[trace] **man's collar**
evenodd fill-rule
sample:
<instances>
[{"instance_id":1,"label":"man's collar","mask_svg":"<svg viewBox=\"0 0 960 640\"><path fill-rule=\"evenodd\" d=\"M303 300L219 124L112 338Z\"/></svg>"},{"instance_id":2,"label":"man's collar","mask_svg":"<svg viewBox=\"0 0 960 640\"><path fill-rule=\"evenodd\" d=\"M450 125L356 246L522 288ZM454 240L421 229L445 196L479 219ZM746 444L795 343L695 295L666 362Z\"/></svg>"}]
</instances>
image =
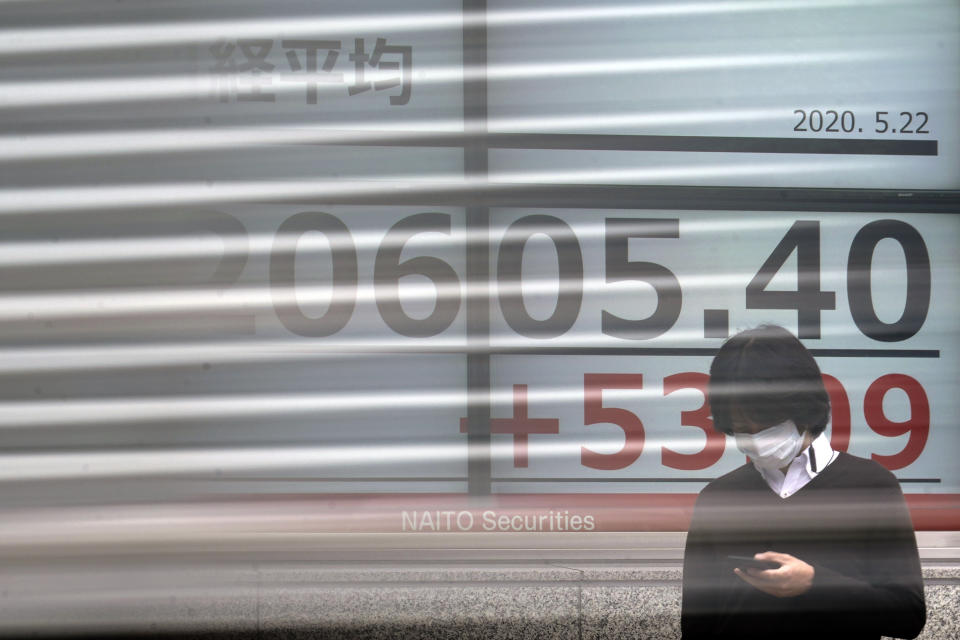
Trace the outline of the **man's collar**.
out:
<instances>
[{"instance_id":1,"label":"man's collar","mask_svg":"<svg viewBox=\"0 0 960 640\"><path fill-rule=\"evenodd\" d=\"M814 477L826 467L831 461L835 453L831 446L829 441L824 433L820 433L801 454L805 459L806 470L810 477ZM816 470L812 464L815 457L816 463Z\"/></svg>"}]
</instances>

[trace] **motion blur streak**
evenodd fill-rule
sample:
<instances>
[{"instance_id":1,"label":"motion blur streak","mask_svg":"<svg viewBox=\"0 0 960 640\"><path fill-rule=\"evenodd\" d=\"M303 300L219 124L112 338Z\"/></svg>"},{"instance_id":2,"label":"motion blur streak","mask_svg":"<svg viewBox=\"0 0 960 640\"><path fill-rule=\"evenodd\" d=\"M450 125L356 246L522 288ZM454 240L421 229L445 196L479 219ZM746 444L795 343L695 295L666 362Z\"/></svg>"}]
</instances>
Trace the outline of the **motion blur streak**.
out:
<instances>
[{"instance_id":1,"label":"motion blur streak","mask_svg":"<svg viewBox=\"0 0 960 640\"><path fill-rule=\"evenodd\" d=\"M658 180L666 181L696 177L701 179L723 177L770 175L793 173L828 174L850 163L850 159L832 160L819 159L802 162L798 161L791 163L789 167L777 165L772 159L723 163L719 162L703 165L693 166L678 159L675 166L670 166L664 161L659 168L637 168L561 171L561 170L528 172L516 171L499 171L490 173L491 182L518 183L613 183L631 181L654 182ZM862 167L881 163L857 158L855 162Z\"/></svg>"},{"instance_id":2,"label":"motion blur streak","mask_svg":"<svg viewBox=\"0 0 960 640\"><path fill-rule=\"evenodd\" d=\"M888 50L860 50L852 51L792 52L764 54L693 56L665 58L615 60L592 60L588 62L561 62L545 64L509 65L491 65L486 76L493 80L587 76L632 74L641 73L674 73L688 71L722 70L780 66L789 67L796 65L828 65L838 63L865 62L878 62L891 59L901 59L905 55L910 56L912 52Z\"/></svg>"},{"instance_id":3,"label":"motion blur streak","mask_svg":"<svg viewBox=\"0 0 960 640\"><path fill-rule=\"evenodd\" d=\"M386 176L373 180L344 179L335 181L309 180L212 182L154 183L118 186L93 186L28 189L6 189L0 192L0 214L14 214L49 211L93 210L153 206L180 206L188 204L205 204L221 202L241 202L311 198L330 198L377 194L399 196L420 191L472 192L487 185L478 180L465 179L461 174L430 176L415 173L408 176Z\"/></svg>"},{"instance_id":4,"label":"motion blur streak","mask_svg":"<svg viewBox=\"0 0 960 640\"><path fill-rule=\"evenodd\" d=\"M308 468L312 474L334 473L358 464L385 465L404 463L425 464L464 460L464 449L460 443L448 444L419 442L414 444L296 446L284 447L267 445L241 448L182 448L170 450L135 449L115 451L0 454L0 483L12 484L57 480L90 480L94 479L184 477L192 481L230 480L236 476L261 472L294 472ZM623 435L613 428L603 437L596 435L588 439L574 438L533 443L538 459L562 458L584 446L597 451L616 452L623 447ZM502 462L513 458L513 446L508 437L500 436L491 445L491 455ZM575 389L554 389L538 394L537 399L542 401L569 402ZM677 438L650 438L648 446L664 445L679 449L690 448L690 442ZM655 397L660 391L632 392L631 400ZM610 391L604 396L621 401L629 394ZM511 391L505 390L494 394L505 397ZM12 523L0 531L22 526ZM271 478L283 479L282 475Z\"/></svg>"},{"instance_id":5,"label":"motion blur streak","mask_svg":"<svg viewBox=\"0 0 960 640\"><path fill-rule=\"evenodd\" d=\"M366 340L337 339L302 339L295 342L285 339L236 340L212 342L194 341L183 343L103 345L94 347L78 345L27 347L0 349L0 375L79 371L193 365L200 363L217 364L237 363L246 364L316 360L321 366L325 361L345 358L375 360L384 353L398 354L435 353L487 353L489 346L468 346L462 337L432 338L427 348L402 339L390 340L372 337ZM564 344L569 348L609 347L609 341L599 338L590 330L574 330L564 336ZM522 349L529 346L529 340L505 331L491 336L498 349ZM694 330L675 330L660 339L657 345L670 344L682 345L702 337L702 332ZM826 337L852 337L856 334L848 328L829 326L822 331Z\"/></svg>"},{"instance_id":6,"label":"motion blur streak","mask_svg":"<svg viewBox=\"0 0 960 640\"><path fill-rule=\"evenodd\" d=\"M0 239L0 267L33 267L59 265L67 266L90 263L135 262L147 260L158 263L173 262L189 258L208 258L212 255L223 257L237 255L252 257L268 256L277 244L283 243L296 246L301 255L315 252L325 256L329 255L330 241L324 237L277 232L272 234L246 234L242 249L232 247L211 233L208 237L193 235L155 236L146 238L133 236L110 238L66 238L53 241ZM435 251L462 242L485 247L489 240L489 233L466 231L455 241L448 235L437 234L418 238L418 245L421 249ZM779 222L732 221L705 221L684 225L684 234L699 233L710 234L723 231L763 227L779 227ZM385 241L383 232L352 231L351 236L353 245L359 249L377 248ZM604 232L603 224L572 224L578 238L589 240L601 238Z\"/></svg>"},{"instance_id":7,"label":"motion blur streak","mask_svg":"<svg viewBox=\"0 0 960 640\"><path fill-rule=\"evenodd\" d=\"M575 114L546 114L533 118L516 118L490 117L487 123L491 131L498 131L534 132L539 131L552 132L584 129L594 131L605 129L611 129L620 132L625 127L653 127L683 124L712 124L726 122L754 122L766 120L776 120L782 118L782 111L778 109L717 109L708 111L688 110L634 112L611 113L591 115ZM0 148L0 160L4 157Z\"/></svg>"},{"instance_id":8,"label":"motion blur streak","mask_svg":"<svg viewBox=\"0 0 960 640\"><path fill-rule=\"evenodd\" d=\"M390 144L408 142L427 144L433 139L449 139L451 133L470 129L474 124L468 121L465 128L462 120L432 120L428 121L406 121L398 124L351 121L317 123L308 121L297 124L272 127L211 127L184 129L150 129L49 134L41 133L0 136L0 162L17 162L85 157L187 152L220 149L240 149L248 146L282 144L309 145ZM617 129L627 126L652 127L682 124L707 124L725 122L751 122L782 119L781 109L730 110L647 113L628 113L590 116L576 115L529 118L490 118L486 124L491 131L512 132Z\"/></svg>"},{"instance_id":9,"label":"motion blur streak","mask_svg":"<svg viewBox=\"0 0 960 640\"><path fill-rule=\"evenodd\" d=\"M0 242L0 266L17 267L27 267L112 262L122 263L146 260L175 262L190 257L201 258L223 253L224 243L212 235L208 238L182 235L175 237L96 239L70 239L59 242L26 241L22 242ZM249 249L245 254L269 253L274 236L263 236L248 237Z\"/></svg>"},{"instance_id":10,"label":"motion blur streak","mask_svg":"<svg viewBox=\"0 0 960 640\"><path fill-rule=\"evenodd\" d=\"M221 310L229 310L253 312L271 309L273 304L314 304L325 305L346 300L368 302L375 300L375 290L372 286L352 288L297 284L296 286L268 286L232 289L227 293L214 288L185 289L148 292L133 290L111 290L13 296L0 296L0 320L66 318L91 318L120 315L135 315L139 317L170 312L183 313L197 313ZM521 284L500 284L498 288L502 295L536 294L581 289L581 280L558 282L554 280L529 278ZM445 299L458 300L462 298L460 285L438 287L430 282L404 285L403 292L404 300L411 302ZM470 286L468 293L475 297L486 297L486 288Z\"/></svg>"},{"instance_id":11,"label":"motion blur streak","mask_svg":"<svg viewBox=\"0 0 960 640\"><path fill-rule=\"evenodd\" d=\"M312 253L329 254L330 240L319 234L315 236L282 232L257 234L249 233L242 237L228 236L228 240L237 240L242 247L236 247L210 233L208 237L184 234L180 235L143 237L129 236L110 238L69 238L45 241L0 239L0 266L29 267L94 263L128 262L132 263L148 260L160 266L188 258L233 257L267 257L277 246L294 247L302 255ZM461 240L482 246L489 242L489 236L480 232L460 234L453 241L450 235L438 233L417 238L417 245L421 250L434 251L460 245ZM358 249L373 249L390 243L381 231L351 231L351 243ZM591 229L585 232L595 235L603 230Z\"/></svg>"},{"instance_id":12,"label":"motion blur streak","mask_svg":"<svg viewBox=\"0 0 960 640\"><path fill-rule=\"evenodd\" d=\"M40 53L60 53L89 50L95 51L131 47L141 48L178 45L217 40L227 31L238 38L255 38L266 33L283 33L290 37L315 34L319 32L330 34L349 33L367 29L388 29L393 31L443 29L459 30L463 23L460 12L405 12L391 15L365 14L338 16L293 16L285 18L271 18L261 17L251 20L219 20L145 24L128 24L81 27L37 28L0 31L0 56L16 56Z\"/></svg>"},{"instance_id":13,"label":"motion blur streak","mask_svg":"<svg viewBox=\"0 0 960 640\"><path fill-rule=\"evenodd\" d=\"M20 483L41 480L120 477L158 476L196 474L212 479L225 472L243 472L277 470L306 467L318 471L327 471L360 463L376 465L410 462L425 464L464 459L464 450L460 443L441 444L420 442L415 444L371 445L348 445L188 449L165 451L144 450L0 455L0 482ZM377 398L367 398L372 404Z\"/></svg>"},{"instance_id":14,"label":"motion blur streak","mask_svg":"<svg viewBox=\"0 0 960 640\"><path fill-rule=\"evenodd\" d=\"M386 409L446 407L466 406L466 391L443 391L412 393L380 393L365 391L360 393L314 394L234 394L218 396L124 397L112 397L108 399L77 399L58 401L5 401L0 408L0 429L29 429L44 426L94 426L106 423L128 423L144 421L221 419L225 417L264 416L280 416L285 414L357 411L364 409Z\"/></svg>"},{"instance_id":15,"label":"motion blur streak","mask_svg":"<svg viewBox=\"0 0 960 640\"><path fill-rule=\"evenodd\" d=\"M129 24L89 27L32 28L0 31L0 56L14 56L52 52L62 52L134 47L140 48L177 45L216 39L227 30L239 38L253 38L268 33L282 32L291 37L316 34L317 30L331 34L349 34L362 29L401 31L455 30L481 21L480 14L453 12L406 12L385 15L381 14L333 15L318 18L309 15L286 18L268 18L162 23L146 25ZM663 3L640 6L622 4L564 8L491 10L486 16L487 25L502 26L642 18L681 18L693 15L730 14L741 12L789 11L872 6L892 6L908 4L901 0L735 0L716 2L689 2Z\"/></svg>"},{"instance_id":16,"label":"motion blur streak","mask_svg":"<svg viewBox=\"0 0 960 640\"><path fill-rule=\"evenodd\" d=\"M39 134L0 137L0 161L21 161L150 153L169 153L219 149L240 149L248 146L270 144L334 144L403 142L411 139L429 141L432 137L447 136L463 127L461 122L408 122L391 127L348 121L340 123L317 125L307 122L295 126L261 127L209 127L187 130L178 129L150 130L100 131L91 133ZM375 127L365 131L359 129L371 126Z\"/></svg>"},{"instance_id":17,"label":"motion blur streak","mask_svg":"<svg viewBox=\"0 0 960 640\"><path fill-rule=\"evenodd\" d=\"M857 6L903 5L905 0L805 0L739 0L725 1L721 0L716 2L672 2L629 5L591 5L583 7L560 7L532 10L517 9L489 11L488 24L498 26L506 26L528 24L547 24L555 22L579 22L593 20L613 20L633 18L681 18L694 15L708 15L712 14L729 15L744 12L773 12L841 8Z\"/></svg>"},{"instance_id":18,"label":"motion blur streak","mask_svg":"<svg viewBox=\"0 0 960 640\"><path fill-rule=\"evenodd\" d=\"M422 352L423 348L403 340L371 339L365 341L343 340L332 342L328 339L313 340L305 339L296 341L259 339L246 341L234 340L229 341L150 344L48 347L0 349L0 374L24 374L45 372L155 367L185 365L232 363L253 363L316 360L323 365L323 359L376 359L385 352L397 354ZM462 338L431 338L430 350L437 352L463 353L466 347Z\"/></svg>"},{"instance_id":19,"label":"motion blur streak","mask_svg":"<svg viewBox=\"0 0 960 640\"><path fill-rule=\"evenodd\" d=\"M239 202L362 197L394 195L401 197L419 192L479 194L496 186L493 182L500 181L513 184L547 182L641 181L670 180L693 178L705 179L725 177L792 174L829 174L854 162L860 167L881 166L880 161L855 160L816 160L779 165L770 159L733 165L720 162L692 167L679 163L673 167L583 171L491 172L489 182L453 174L438 176L415 174L407 176L385 176L374 179L346 178L334 181L314 180L259 181L196 183L150 183L135 185L106 185L98 187L59 187L39 189L7 189L0 191L0 214L158 206Z\"/></svg>"},{"instance_id":20,"label":"motion blur streak","mask_svg":"<svg viewBox=\"0 0 960 640\"><path fill-rule=\"evenodd\" d=\"M219 288L166 289L152 292L120 289L78 290L68 292L18 295L0 295L0 321L67 319L83 319L126 316L135 316L139 319L171 313L184 315L218 311L253 313L270 311L279 305L315 305L323 307L346 301L361 303L375 302L379 297L375 286L342 287L328 284L265 285L257 287L235 287L225 291ZM527 276L521 281L499 281L495 287L479 285L462 286L458 283L443 285L426 282L409 282L402 285L403 300L409 303L487 299L492 291L502 298L535 297L554 299L558 294L605 291L608 295L633 294L649 290L649 286L630 282L610 283L600 278L559 279L552 277ZM720 286L746 285L755 274L748 272L729 272L720 274L704 274L684 277L681 281L685 290L707 290ZM890 268L873 270L874 277L899 274L903 269ZM843 271L823 271L826 277L841 277Z\"/></svg>"},{"instance_id":21,"label":"motion blur streak","mask_svg":"<svg viewBox=\"0 0 960 640\"><path fill-rule=\"evenodd\" d=\"M210 97L211 91L208 82L200 75L179 76L145 75L141 76L12 82L0 82L0 110L63 105L96 105L204 99ZM303 81L323 82L318 75L301 72L296 74L276 73L277 84L272 90L278 94L294 94L303 93ZM458 68L426 69L427 76L417 82L459 83L464 75ZM326 86L321 84L319 90L320 94L340 90L335 86ZM370 73L371 80L377 80L377 74Z\"/></svg>"},{"instance_id":22,"label":"motion blur streak","mask_svg":"<svg viewBox=\"0 0 960 640\"><path fill-rule=\"evenodd\" d=\"M901 60L917 56L916 52L892 47L884 50L860 51L787 52L767 54L719 55L621 60L559 61L546 64L525 64L491 65L485 68L459 67L424 68L417 84L457 83L485 78L495 81L500 80L535 79L586 76L649 74L742 69L769 67L793 67L797 65L828 65L859 62L881 63L886 60ZM163 100L200 99L210 97L210 87L198 76L151 76L121 78L14 82L0 82L0 110L73 104L79 105L133 103ZM278 83L272 90L277 94L303 92L303 82L314 80L320 93L338 91L340 86L321 84L323 77L300 72L295 74L276 73ZM371 80L377 81L377 74L370 73ZM390 80L385 74L380 80Z\"/></svg>"},{"instance_id":23,"label":"motion blur streak","mask_svg":"<svg viewBox=\"0 0 960 640\"><path fill-rule=\"evenodd\" d=\"M192 481L222 481L234 479L263 479L264 475L252 478L242 475L266 472L283 473L306 469L321 478L326 473L335 473L359 464L388 465L405 463L424 464L463 461L465 452L461 443L450 444L419 442L414 444L297 446L293 447L263 446L239 448L182 448L170 450L137 449L113 451L0 454L0 483L6 485L27 484L39 481L156 478L182 478ZM537 441L530 445L541 462L565 459L584 448L613 455L624 447L623 433L612 426L605 436L596 434L589 438L571 437L553 441ZM491 456L502 463L512 459L514 452L509 436L497 435L490 447ZM620 392L612 389L603 395L610 400L648 401L660 395L660 390ZM653 436L645 441L645 446L659 448L664 446L681 451L695 449L687 439ZM575 389L556 389L538 394L539 401L553 401L555 406L571 401ZM7 530L25 529L24 525L8 520L8 524L0 526L0 539ZM690 391L687 399L702 399L701 393ZM283 476L273 475L272 480L282 480ZM83 515L83 509L76 509L76 515ZM495 395L507 395L507 391Z\"/></svg>"}]
</instances>

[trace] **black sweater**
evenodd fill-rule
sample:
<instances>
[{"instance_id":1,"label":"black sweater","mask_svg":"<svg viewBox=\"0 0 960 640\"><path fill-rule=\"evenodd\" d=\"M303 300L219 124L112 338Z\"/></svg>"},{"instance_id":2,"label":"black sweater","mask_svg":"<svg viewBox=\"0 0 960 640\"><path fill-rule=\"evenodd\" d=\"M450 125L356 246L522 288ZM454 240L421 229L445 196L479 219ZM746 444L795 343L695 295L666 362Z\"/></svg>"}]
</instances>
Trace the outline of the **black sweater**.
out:
<instances>
[{"instance_id":1,"label":"black sweater","mask_svg":"<svg viewBox=\"0 0 960 640\"><path fill-rule=\"evenodd\" d=\"M883 635L913 639L926 622L923 585L914 531L898 481L890 472L874 462L840 452L839 457L798 492L784 500L774 493L750 463L710 483L701 493L696 504L685 551L681 624L684 639L709 638L868 638L875 639ZM765 550L790 554L814 566L815 574L811 590L793 598L777 598L750 586L732 572L737 563L726 555L752 556Z\"/></svg>"}]
</instances>

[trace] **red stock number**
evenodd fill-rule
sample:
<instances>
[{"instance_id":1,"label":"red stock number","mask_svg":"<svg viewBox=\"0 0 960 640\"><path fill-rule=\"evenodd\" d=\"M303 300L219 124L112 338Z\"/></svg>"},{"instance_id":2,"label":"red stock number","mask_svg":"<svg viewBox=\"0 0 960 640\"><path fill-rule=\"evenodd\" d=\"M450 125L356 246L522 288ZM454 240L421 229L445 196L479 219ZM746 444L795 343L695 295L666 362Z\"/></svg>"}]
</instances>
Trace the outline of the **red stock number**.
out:
<instances>
[{"instance_id":1,"label":"red stock number","mask_svg":"<svg viewBox=\"0 0 960 640\"><path fill-rule=\"evenodd\" d=\"M930 419L929 401L921 383L906 374L893 373L879 377L870 384L865 394L863 406L865 421L871 430L884 437L910 436L901 452L891 455L871 454L872 458L890 470L901 469L913 463L922 453L929 435ZM643 375L587 373L584 377L584 425L613 424L624 430L624 445L618 452L602 453L581 446L581 462L583 466L608 471L626 468L635 462L643 452L645 439L644 425L639 417L629 410L605 405L602 396L605 389L643 389ZM676 452L664 445L660 452L662 465L681 470L697 470L706 469L720 460L726 445L726 437L714 429L706 394L709 375L697 372L686 372L667 376L663 382L663 395L667 396L682 389L693 389L700 392L703 400L698 407L680 412L680 426L699 429L705 434L704 449L694 453ZM831 445L835 450L845 451L849 448L851 431L851 408L848 394L837 378L824 373L823 380L831 401ZM906 392L910 408L910 417L903 421L893 421L884 414L883 399L894 388Z\"/></svg>"}]
</instances>

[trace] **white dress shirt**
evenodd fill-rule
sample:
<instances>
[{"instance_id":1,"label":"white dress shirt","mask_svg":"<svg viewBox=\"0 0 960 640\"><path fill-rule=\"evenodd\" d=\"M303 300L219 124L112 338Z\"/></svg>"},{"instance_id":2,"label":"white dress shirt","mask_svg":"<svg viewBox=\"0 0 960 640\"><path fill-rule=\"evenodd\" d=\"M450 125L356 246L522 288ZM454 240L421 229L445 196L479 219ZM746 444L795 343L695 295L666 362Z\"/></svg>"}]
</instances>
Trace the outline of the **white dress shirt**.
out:
<instances>
[{"instance_id":1,"label":"white dress shirt","mask_svg":"<svg viewBox=\"0 0 960 640\"><path fill-rule=\"evenodd\" d=\"M834 461L838 455L832 448L825 434L821 433L797 456L792 460L785 475L779 468L770 470L756 467L770 488L782 498L787 498L796 493ZM816 460L816 470L814 470L810 454L811 449Z\"/></svg>"}]
</instances>

